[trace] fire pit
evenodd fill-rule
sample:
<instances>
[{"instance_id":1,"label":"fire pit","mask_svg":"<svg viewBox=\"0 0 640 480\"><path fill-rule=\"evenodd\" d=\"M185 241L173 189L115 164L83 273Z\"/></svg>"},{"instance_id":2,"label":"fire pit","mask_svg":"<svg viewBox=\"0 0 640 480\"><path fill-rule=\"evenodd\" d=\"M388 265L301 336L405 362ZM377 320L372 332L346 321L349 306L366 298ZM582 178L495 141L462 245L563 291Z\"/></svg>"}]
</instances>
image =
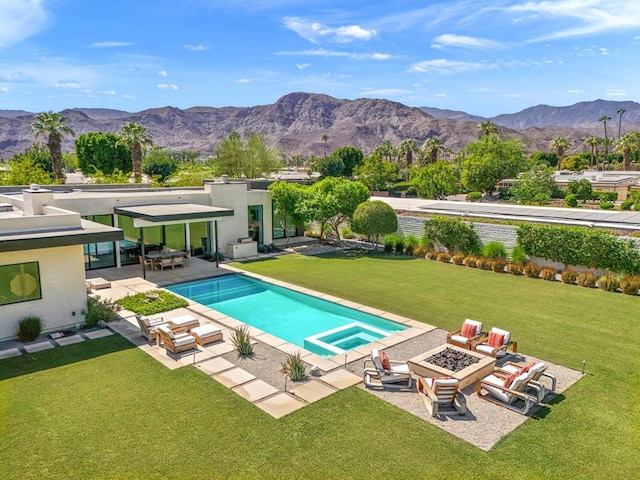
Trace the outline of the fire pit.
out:
<instances>
[{"instance_id":1,"label":"fire pit","mask_svg":"<svg viewBox=\"0 0 640 480\"><path fill-rule=\"evenodd\" d=\"M496 359L477 352L468 350L452 345L445 344L419 355L413 358L408 361L410 370L417 375L424 377L435 377L448 376L456 378L460 381L460 388L463 388L492 373L495 367Z\"/></svg>"}]
</instances>

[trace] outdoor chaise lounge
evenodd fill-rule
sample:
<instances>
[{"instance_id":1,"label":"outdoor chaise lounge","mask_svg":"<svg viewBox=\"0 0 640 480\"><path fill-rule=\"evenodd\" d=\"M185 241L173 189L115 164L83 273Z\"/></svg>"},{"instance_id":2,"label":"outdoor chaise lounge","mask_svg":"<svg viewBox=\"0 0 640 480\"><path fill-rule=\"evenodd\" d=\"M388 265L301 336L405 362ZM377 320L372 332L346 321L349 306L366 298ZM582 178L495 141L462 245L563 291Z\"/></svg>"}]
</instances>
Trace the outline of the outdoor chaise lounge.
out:
<instances>
[{"instance_id":1,"label":"outdoor chaise lounge","mask_svg":"<svg viewBox=\"0 0 640 480\"><path fill-rule=\"evenodd\" d=\"M548 392L555 393L557 381L555 376L546 372L548 366L542 362L532 362L528 364L518 364L513 362L509 362L498 369L508 375L516 373L521 374L527 372L531 372L532 374L528 386L535 391L538 398L538 402L541 402ZM548 387L540 381L543 377L552 383L550 387Z\"/></svg>"},{"instance_id":2,"label":"outdoor chaise lounge","mask_svg":"<svg viewBox=\"0 0 640 480\"><path fill-rule=\"evenodd\" d=\"M169 326L174 332L179 333L189 332L190 330L199 326L200 324L196 318L189 314L186 314L178 316L169 319Z\"/></svg>"},{"instance_id":3,"label":"outdoor chaise lounge","mask_svg":"<svg viewBox=\"0 0 640 480\"><path fill-rule=\"evenodd\" d=\"M478 340L482 334L483 323L469 319L465 319L460 329L447 333L447 343L459 346L464 348L471 349L472 343Z\"/></svg>"},{"instance_id":4,"label":"outdoor chaise lounge","mask_svg":"<svg viewBox=\"0 0 640 480\"><path fill-rule=\"evenodd\" d=\"M191 328L190 334L195 338L198 345L205 345L214 342L223 340L223 334L222 330L214 325L210 324L205 324L192 329Z\"/></svg>"},{"instance_id":5,"label":"outdoor chaise lounge","mask_svg":"<svg viewBox=\"0 0 640 480\"><path fill-rule=\"evenodd\" d=\"M164 322L162 317L151 318L147 316L140 315L136 315L136 318L140 327L141 335L151 341L155 341L158 333L156 328L162 325L166 325L166 322Z\"/></svg>"},{"instance_id":6,"label":"outdoor chaise lounge","mask_svg":"<svg viewBox=\"0 0 640 480\"><path fill-rule=\"evenodd\" d=\"M514 354L517 352L517 342L512 341L510 332L499 328L493 327L489 333L482 333L478 340L472 342L471 349L496 358L502 357L506 355L506 351L509 346Z\"/></svg>"},{"instance_id":7,"label":"outdoor chaise lounge","mask_svg":"<svg viewBox=\"0 0 640 480\"><path fill-rule=\"evenodd\" d=\"M534 406L540 397L539 392L536 392L535 399L525 392L534 384L530 383L535 372L528 371L523 373L515 372L509 375L506 374L497 368L493 373L478 382L476 388L476 392L478 397L505 407L522 414L526 415L532 406ZM521 408L517 405L522 402Z\"/></svg>"},{"instance_id":8,"label":"outdoor chaise lounge","mask_svg":"<svg viewBox=\"0 0 640 480\"><path fill-rule=\"evenodd\" d=\"M168 350L174 353L178 353L196 348L197 348L196 338L186 333L174 333L166 324L158 327L158 332L166 350Z\"/></svg>"},{"instance_id":9,"label":"outdoor chaise lounge","mask_svg":"<svg viewBox=\"0 0 640 480\"><path fill-rule=\"evenodd\" d=\"M461 392L459 392L459 380L454 378L431 378L419 377L417 380L417 390L424 402L428 412L435 418L440 414L445 415L451 414L458 415L466 415L467 411L466 404L466 400Z\"/></svg>"},{"instance_id":10,"label":"outdoor chaise lounge","mask_svg":"<svg viewBox=\"0 0 640 480\"><path fill-rule=\"evenodd\" d=\"M412 388L412 377L407 363L389 360L385 352L380 352L376 349L371 350L371 358L365 359L364 366L363 380L366 387Z\"/></svg>"}]
</instances>

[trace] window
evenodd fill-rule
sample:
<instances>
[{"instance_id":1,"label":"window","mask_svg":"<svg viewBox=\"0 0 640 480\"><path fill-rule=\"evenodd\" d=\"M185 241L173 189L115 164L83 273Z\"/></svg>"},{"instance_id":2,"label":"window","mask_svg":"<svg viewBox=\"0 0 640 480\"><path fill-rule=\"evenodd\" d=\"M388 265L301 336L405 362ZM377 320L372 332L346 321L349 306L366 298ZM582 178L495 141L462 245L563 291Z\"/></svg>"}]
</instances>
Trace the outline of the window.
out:
<instances>
[{"instance_id":1,"label":"window","mask_svg":"<svg viewBox=\"0 0 640 480\"><path fill-rule=\"evenodd\" d=\"M248 227L248 234L252 239L260 244L263 244L263 205L249 205L248 208L248 216L249 220Z\"/></svg>"},{"instance_id":2,"label":"window","mask_svg":"<svg viewBox=\"0 0 640 480\"><path fill-rule=\"evenodd\" d=\"M6 265L0 266L0 305L4 305L40 299L42 298L39 269L39 262L30 262L28 263Z\"/></svg>"},{"instance_id":3,"label":"window","mask_svg":"<svg viewBox=\"0 0 640 480\"><path fill-rule=\"evenodd\" d=\"M116 266L115 251L115 242L103 242L99 243L90 243L84 245L85 270L90 270L99 268L112 267ZM112 215L91 215L89 216L85 216L82 218L104 225L113 226L113 219Z\"/></svg>"}]
</instances>

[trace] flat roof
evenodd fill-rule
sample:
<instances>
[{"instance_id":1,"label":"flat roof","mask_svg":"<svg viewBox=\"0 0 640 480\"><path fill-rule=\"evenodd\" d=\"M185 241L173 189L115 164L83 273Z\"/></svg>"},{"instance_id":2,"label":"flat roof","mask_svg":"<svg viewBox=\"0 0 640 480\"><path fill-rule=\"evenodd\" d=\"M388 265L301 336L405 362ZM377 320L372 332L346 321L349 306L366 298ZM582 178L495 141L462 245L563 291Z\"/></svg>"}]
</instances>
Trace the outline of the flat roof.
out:
<instances>
[{"instance_id":1,"label":"flat roof","mask_svg":"<svg viewBox=\"0 0 640 480\"><path fill-rule=\"evenodd\" d=\"M234 215L233 209L188 203L182 203L178 204L152 204L121 207L115 207L113 212L126 216L143 220L147 222L159 224L165 222L203 220Z\"/></svg>"}]
</instances>

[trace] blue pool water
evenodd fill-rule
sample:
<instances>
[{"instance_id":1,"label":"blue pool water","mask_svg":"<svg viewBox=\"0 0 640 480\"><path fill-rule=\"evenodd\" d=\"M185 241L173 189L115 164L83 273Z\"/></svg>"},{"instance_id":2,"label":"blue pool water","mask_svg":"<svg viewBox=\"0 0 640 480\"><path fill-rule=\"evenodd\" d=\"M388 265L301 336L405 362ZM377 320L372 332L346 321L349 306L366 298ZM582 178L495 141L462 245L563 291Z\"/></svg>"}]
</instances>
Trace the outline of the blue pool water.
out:
<instances>
[{"instance_id":1,"label":"blue pool water","mask_svg":"<svg viewBox=\"0 0 640 480\"><path fill-rule=\"evenodd\" d=\"M233 274L209 279L166 287L168 290L190 299L303 348L325 357L335 355L358 347L405 329L403 325L327 301L241 275Z\"/></svg>"}]
</instances>

